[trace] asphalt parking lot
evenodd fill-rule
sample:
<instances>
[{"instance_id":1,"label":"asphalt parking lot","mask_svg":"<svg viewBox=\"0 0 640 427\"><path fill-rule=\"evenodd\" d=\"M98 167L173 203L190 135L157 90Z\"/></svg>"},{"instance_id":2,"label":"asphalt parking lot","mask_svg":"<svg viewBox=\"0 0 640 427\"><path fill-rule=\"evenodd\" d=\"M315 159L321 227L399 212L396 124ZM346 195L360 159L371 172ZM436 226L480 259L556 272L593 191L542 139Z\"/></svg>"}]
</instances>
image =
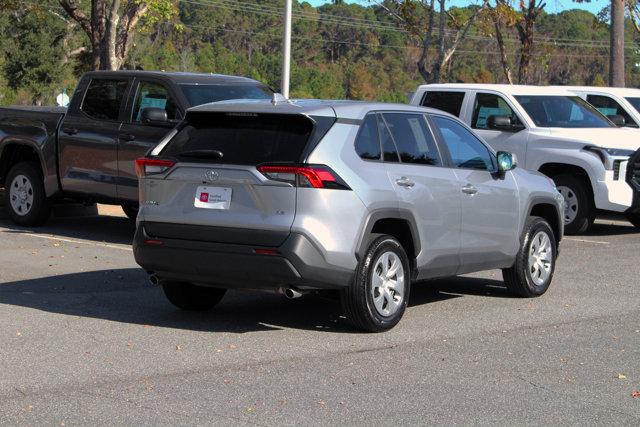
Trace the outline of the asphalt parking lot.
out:
<instances>
[{"instance_id":1,"label":"asphalt parking lot","mask_svg":"<svg viewBox=\"0 0 640 427\"><path fill-rule=\"evenodd\" d=\"M291 302L275 295L252 292L230 292L215 311L197 314L180 312L166 301L160 289L151 285L135 263L129 245L135 227L115 209L101 210L102 216L55 218L44 228L26 229L12 225L0 210L0 423L33 425L194 424L378 424L610 424L639 425L640 416L640 372L640 234L626 222L599 220L590 235L565 239L553 286L545 296L530 301L507 295L497 271L423 284L413 289L409 308L400 325L388 333L372 335L354 333L342 320L338 302L310 295Z\"/></svg>"}]
</instances>

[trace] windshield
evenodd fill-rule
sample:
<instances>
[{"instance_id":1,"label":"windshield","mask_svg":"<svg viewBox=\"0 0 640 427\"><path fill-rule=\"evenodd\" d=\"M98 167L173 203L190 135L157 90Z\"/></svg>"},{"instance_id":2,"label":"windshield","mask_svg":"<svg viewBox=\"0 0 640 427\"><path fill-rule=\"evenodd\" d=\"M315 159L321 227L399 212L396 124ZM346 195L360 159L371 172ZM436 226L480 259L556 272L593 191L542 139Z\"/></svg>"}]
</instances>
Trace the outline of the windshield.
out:
<instances>
[{"instance_id":1,"label":"windshield","mask_svg":"<svg viewBox=\"0 0 640 427\"><path fill-rule=\"evenodd\" d=\"M577 128L595 128L614 127L616 126L592 106L582 99L576 96L516 96L515 98L522 106L536 125L540 127Z\"/></svg>"},{"instance_id":2,"label":"windshield","mask_svg":"<svg viewBox=\"0 0 640 427\"><path fill-rule=\"evenodd\" d=\"M191 106L196 106L208 103L234 99L272 99L273 93L269 87L265 85L248 84L234 85L224 84L214 85L181 84L180 88Z\"/></svg>"},{"instance_id":3,"label":"windshield","mask_svg":"<svg viewBox=\"0 0 640 427\"><path fill-rule=\"evenodd\" d=\"M634 107L636 111L640 112L640 98L638 97L626 97L625 99Z\"/></svg>"}]
</instances>

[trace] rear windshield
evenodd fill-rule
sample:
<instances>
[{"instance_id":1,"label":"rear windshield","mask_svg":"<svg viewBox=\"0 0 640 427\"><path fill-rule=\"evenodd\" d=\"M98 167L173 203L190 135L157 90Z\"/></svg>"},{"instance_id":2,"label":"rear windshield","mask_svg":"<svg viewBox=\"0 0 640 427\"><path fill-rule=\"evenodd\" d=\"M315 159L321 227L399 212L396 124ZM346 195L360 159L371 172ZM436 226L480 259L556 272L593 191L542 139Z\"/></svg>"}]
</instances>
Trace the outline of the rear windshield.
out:
<instances>
[{"instance_id":1,"label":"rear windshield","mask_svg":"<svg viewBox=\"0 0 640 427\"><path fill-rule=\"evenodd\" d=\"M188 117L188 123L169 143L160 155L167 157L173 157L182 161L246 165L255 165L274 162L295 163L301 160L302 154L313 131L313 122L307 116L295 115L238 113L191 113Z\"/></svg>"},{"instance_id":2,"label":"rear windshield","mask_svg":"<svg viewBox=\"0 0 640 427\"><path fill-rule=\"evenodd\" d=\"M180 88L191 106L196 106L208 103L236 99L272 99L273 93L269 87L265 85L251 84L229 85L230 84L207 85L181 84Z\"/></svg>"}]
</instances>

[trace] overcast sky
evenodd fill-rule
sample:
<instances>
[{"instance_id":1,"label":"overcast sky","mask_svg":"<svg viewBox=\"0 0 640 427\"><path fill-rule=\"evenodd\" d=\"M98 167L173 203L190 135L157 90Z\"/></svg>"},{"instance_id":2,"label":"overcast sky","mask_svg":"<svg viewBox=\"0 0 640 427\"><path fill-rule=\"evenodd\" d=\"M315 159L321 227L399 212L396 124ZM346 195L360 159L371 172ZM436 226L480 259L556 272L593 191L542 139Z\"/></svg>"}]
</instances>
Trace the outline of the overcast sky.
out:
<instances>
[{"instance_id":1,"label":"overcast sky","mask_svg":"<svg viewBox=\"0 0 640 427\"><path fill-rule=\"evenodd\" d=\"M548 13L553 13L564 10L578 8L588 10L593 13L597 13L609 3L605 0L597 0L586 3L578 3L568 0L547 0L547 5L546 9ZM451 0L448 4L458 6L465 6L473 3L478 4L479 2L459 0ZM345 0L350 3L358 3L364 5L372 5L374 2L367 0ZM315 6L330 2L328 0L305 0Z\"/></svg>"}]
</instances>

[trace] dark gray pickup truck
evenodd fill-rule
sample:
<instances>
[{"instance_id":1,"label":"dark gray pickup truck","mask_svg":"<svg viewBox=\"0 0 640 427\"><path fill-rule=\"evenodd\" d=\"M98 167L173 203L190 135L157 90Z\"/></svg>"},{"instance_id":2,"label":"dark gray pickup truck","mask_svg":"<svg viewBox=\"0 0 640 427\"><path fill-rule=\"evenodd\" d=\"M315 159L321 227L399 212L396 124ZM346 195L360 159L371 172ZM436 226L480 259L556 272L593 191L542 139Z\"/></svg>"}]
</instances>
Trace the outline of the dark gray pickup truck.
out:
<instances>
[{"instance_id":1,"label":"dark gray pickup truck","mask_svg":"<svg viewBox=\"0 0 640 427\"><path fill-rule=\"evenodd\" d=\"M0 188L5 187L5 205L12 220L20 225L40 225L48 219L52 202L56 200L75 200L87 203L101 203L121 205L128 217L136 217L138 204L138 182L135 170L135 160L163 140L183 117L187 108L211 102L234 99L270 99L274 95L269 87L257 81L246 78L208 74L127 71L84 73L67 108L45 107L16 107L0 108Z\"/></svg>"}]
</instances>

